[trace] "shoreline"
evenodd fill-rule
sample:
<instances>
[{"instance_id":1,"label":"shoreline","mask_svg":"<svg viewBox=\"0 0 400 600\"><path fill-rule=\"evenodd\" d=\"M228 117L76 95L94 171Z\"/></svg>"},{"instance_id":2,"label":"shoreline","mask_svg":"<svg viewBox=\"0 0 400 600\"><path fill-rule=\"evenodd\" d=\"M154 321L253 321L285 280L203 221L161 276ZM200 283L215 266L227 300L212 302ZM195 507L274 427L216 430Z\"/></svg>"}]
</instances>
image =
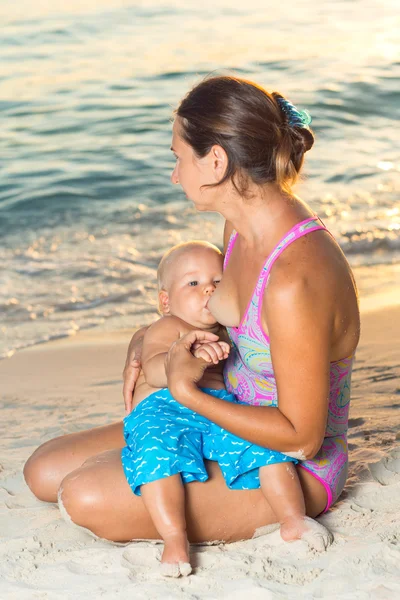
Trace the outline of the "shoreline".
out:
<instances>
[{"instance_id":1,"label":"shoreline","mask_svg":"<svg viewBox=\"0 0 400 600\"><path fill-rule=\"evenodd\" d=\"M359 293L360 311L362 315L388 308L400 306L400 264L388 264L352 267ZM57 335L52 339L28 342L26 346L10 350L0 356L0 364L21 352L47 348L49 344L53 347L67 343L73 343L80 344L92 341L100 344L107 343L108 338L123 338L124 334L131 335L137 328L137 321L135 317L135 325L131 328L125 325L112 327L112 316L110 320L96 326L73 330ZM142 317L144 324L150 324L153 319L151 311ZM158 316L154 303L154 319ZM79 311L77 311L76 319L79 319Z\"/></svg>"}]
</instances>

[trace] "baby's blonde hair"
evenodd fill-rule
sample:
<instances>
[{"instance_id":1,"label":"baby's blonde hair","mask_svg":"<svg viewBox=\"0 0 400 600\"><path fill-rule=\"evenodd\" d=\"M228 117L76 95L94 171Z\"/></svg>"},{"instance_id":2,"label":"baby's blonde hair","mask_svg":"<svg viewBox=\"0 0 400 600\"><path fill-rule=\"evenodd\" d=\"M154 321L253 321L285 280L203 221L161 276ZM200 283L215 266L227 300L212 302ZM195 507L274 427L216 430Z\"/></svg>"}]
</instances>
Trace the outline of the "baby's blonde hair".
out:
<instances>
[{"instance_id":1,"label":"baby's blonde hair","mask_svg":"<svg viewBox=\"0 0 400 600\"><path fill-rule=\"evenodd\" d=\"M158 291L167 290L168 285L167 276L169 268L175 259L182 254L193 249L204 248L210 249L222 256L222 252L216 246L209 242L205 241L201 241L193 240L195 241L184 242L176 245L169 249L163 256L159 264L157 271L157 279Z\"/></svg>"}]
</instances>

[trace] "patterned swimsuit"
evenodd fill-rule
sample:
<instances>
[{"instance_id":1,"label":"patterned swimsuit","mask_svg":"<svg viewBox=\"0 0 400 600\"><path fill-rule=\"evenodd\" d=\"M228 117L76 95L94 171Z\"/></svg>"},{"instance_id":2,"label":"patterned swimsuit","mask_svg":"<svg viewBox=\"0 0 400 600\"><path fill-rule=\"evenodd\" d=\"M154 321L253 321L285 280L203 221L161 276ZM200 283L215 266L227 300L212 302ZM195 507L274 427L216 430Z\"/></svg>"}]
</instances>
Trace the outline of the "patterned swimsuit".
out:
<instances>
[{"instance_id":1,"label":"patterned swimsuit","mask_svg":"<svg viewBox=\"0 0 400 600\"><path fill-rule=\"evenodd\" d=\"M227 329L234 348L229 357L225 366L224 374L226 389L247 404L277 407L279 403L275 378L271 358L269 337L264 333L261 323L261 311L263 294L274 262L289 245L301 237L314 231L327 229L317 217L311 217L293 227L277 245L267 259L260 274L256 287L239 327L231 327ZM319 452L313 459L301 461L298 466L308 471L323 484L327 493L327 504L324 512L334 503L342 491L346 480L348 468L347 434L351 376L353 356L330 363L330 388L328 413L325 437ZM224 264L224 269L227 264L238 234L233 232L229 241Z\"/></svg>"}]
</instances>

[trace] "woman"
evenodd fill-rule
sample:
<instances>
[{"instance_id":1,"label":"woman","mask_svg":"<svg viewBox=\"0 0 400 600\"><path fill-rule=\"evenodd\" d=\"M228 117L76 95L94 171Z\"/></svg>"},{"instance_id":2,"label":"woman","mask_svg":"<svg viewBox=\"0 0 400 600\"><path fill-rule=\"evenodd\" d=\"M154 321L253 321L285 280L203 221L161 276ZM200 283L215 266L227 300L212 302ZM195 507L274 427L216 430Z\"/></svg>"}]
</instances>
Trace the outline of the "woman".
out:
<instances>
[{"instance_id":1,"label":"woman","mask_svg":"<svg viewBox=\"0 0 400 600\"><path fill-rule=\"evenodd\" d=\"M177 161L171 177L173 183L180 185L199 211L218 211L226 220L224 239L226 258L223 278L208 305L217 320L227 326L234 347L225 367L226 388L249 405L226 405L225 401L206 397L196 388L205 364L191 356L191 345L204 341L204 332L187 334L171 349L166 367L170 391L178 401L248 441L290 454L301 461L298 471L309 516L313 517L328 509L342 492L347 472L347 449L346 436L352 359L359 339L359 312L355 285L348 263L336 242L310 208L290 191L302 168L305 152L314 145L307 114L301 113L278 93L271 94L251 82L231 77L214 77L201 82L180 102L173 127L172 149ZM56 502L58 492L63 506L73 522L104 538L116 541L158 537L140 497L133 496L124 476L120 456L124 442L121 423L55 439L38 448L24 467L27 484L39 499ZM186 486L188 535L190 541L220 540L231 541L252 537L258 527L274 523L276 518L259 490L237 491L227 489L216 462L208 464L210 479L205 483L191 483ZM129 405L138 369L140 333L131 341L124 376L124 401Z\"/></svg>"}]
</instances>

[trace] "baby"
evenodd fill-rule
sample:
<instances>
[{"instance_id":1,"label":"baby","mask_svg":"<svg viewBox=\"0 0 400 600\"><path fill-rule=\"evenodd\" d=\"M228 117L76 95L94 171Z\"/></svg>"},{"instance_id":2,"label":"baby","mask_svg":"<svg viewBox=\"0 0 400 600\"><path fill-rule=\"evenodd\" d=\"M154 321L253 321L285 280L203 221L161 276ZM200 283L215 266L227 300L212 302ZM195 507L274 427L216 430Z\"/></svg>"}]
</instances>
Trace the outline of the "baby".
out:
<instances>
[{"instance_id":1,"label":"baby","mask_svg":"<svg viewBox=\"0 0 400 600\"><path fill-rule=\"evenodd\" d=\"M223 376L223 360L227 358L230 350L225 329L217 323L206 306L222 276L223 257L218 248L206 242L189 242L173 247L163 256L158 269L159 306L163 316L146 331L143 342L142 359L142 370L135 388L133 401L134 409L124 420L124 433L126 446L122 451L122 463L125 475L132 490L136 495L141 495L156 528L165 543L161 561L161 573L166 576L176 577L189 575L191 571L185 516L185 495L183 483L208 480L204 458L218 462L227 485L232 489L253 489L261 487L279 522L299 524L299 531L304 531L304 519L310 522L310 531L323 527L305 516L304 499L294 464L296 460L284 454L254 445L232 434L174 400L166 387L165 358L172 344L194 329L208 331L218 335L220 341L204 344L192 351L195 356L209 363L199 384L205 392L228 402L237 403L237 399L225 390Z\"/></svg>"}]
</instances>

